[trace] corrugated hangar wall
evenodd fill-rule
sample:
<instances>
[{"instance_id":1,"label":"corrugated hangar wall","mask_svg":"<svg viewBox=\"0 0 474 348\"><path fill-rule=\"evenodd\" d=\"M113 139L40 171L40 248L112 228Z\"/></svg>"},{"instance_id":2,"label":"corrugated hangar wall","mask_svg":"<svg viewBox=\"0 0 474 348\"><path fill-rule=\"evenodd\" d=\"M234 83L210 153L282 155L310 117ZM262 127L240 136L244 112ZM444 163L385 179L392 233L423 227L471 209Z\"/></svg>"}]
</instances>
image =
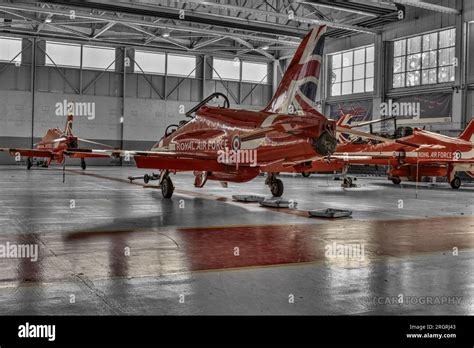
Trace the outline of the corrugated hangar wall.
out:
<instances>
[{"instance_id":1,"label":"corrugated hangar wall","mask_svg":"<svg viewBox=\"0 0 474 348\"><path fill-rule=\"evenodd\" d=\"M270 99L274 86L268 84L256 86L249 83L213 80L210 67L200 61L204 58L198 55L198 66L195 78L184 79L179 77L156 75L144 75L127 70L125 78L125 99L123 91L123 67L119 58L114 72L106 72L68 68L57 69L45 65L45 56L37 49L34 119L32 128L31 49L28 45L32 39L23 39L24 52L21 66L0 64L0 99L5 102L0 103L0 147L31 146L31 133L33 128L36 142L49 127L63 127L64 120L54 115L54 105L64 100L73 101L87 101L96 103L96 116L95 120L76 119L74 127L78 135L85 138L119 146L121 137L120 117L124 116L123 143L124 148L137 149L147 149L162 136L167 126L185 118L179 112L181 104L186 111L212 92L217 91L227 94L233 107L259 109ZM455 136L474 114L474 71L469 63L474 53L472 42L474 35L474 24L469 22L474 20L474 1L440 0L432 3L463 10L460 16L406 6L406 17L402 23L396 22L382 28L380 35L362 34L339 39L327 39L325 53L332 53L371 44L375 44L375 71L374 92L334 97L327 97L327 71L323 72L319 93L327 115L330 106L345 101L372 100L374 118L378 116L379 103L388 99L406 95L428 95L441 92L452 96L452 122L426 124L427 128ZM391 40L451 27L456 28L456 55L459 59L459 65L456 69L455 82L443 85L427 85L411 88L389 89L391 69L389 46ZM0 163L12 163L13 159L7 156L0 156ZM466 35L468 59L464 59L463 44ZM268 81L273 81L272 72L279 71L270 65ZM38 47L45 48L44 40L37 40ZM207 63L212 64L212 57L207 56ZM282 56L289 55L294 52L282 52ZM128 48L128 55L133 54L133 49ZM109 163L98 159L95 163ZM117 57L122 49L117 47ZM277 73L275 80L282 77ZM462 87L458 91L454 87Z\"/></svg>"},{"instance_id":2,"label":"corrugated hangar wall","mask_svg":"<svg viewBox=\"0 0 474 348\"><path fill-rule=\"evenodd\" d=\"M168 124L176 124L187 117L180 112L189 110L205 97L214 92L221 92L228 96L231 106L238 108L261 109L270 98L272 93L272 86L268 84L256 84L233 81L222 81L213 79L209 66L212 62L212 57L206 57L206 69L202 69L204 56L197 56L196 78L134 73L129 67L123 82L123 64L121 59L117 59L115 71L85 70L85 69L45 66L45 56L41 49L36 49L36 82L34 98L34 116L32 110L32 50L32 39L24 38L23 43L22 65L18 66L11 64L0 64L0 143L0 147L30 147L32 143L31 135L33 130L34 137L33 142L37 142L49 128L64 128L65 118L55 115L56 104L66 102L95 102L95 118L76 117L74 121L74 133L79 137L119 147L121 142L121 121L123 105L123 148L143 150L148 149L162 137ZM89 159L90 164L110 164L113 160ZM0 164L14 163L14 158L7 156L0 156ZM45 50L45 40L37 40L37 46ZM127 48L128 55L133 54L133 49ZM125 99L122 91L125 84ZM206 75L203 84L203 73ZM118 53L123 48L117 48Z\"/></svg>"}]
</instances>

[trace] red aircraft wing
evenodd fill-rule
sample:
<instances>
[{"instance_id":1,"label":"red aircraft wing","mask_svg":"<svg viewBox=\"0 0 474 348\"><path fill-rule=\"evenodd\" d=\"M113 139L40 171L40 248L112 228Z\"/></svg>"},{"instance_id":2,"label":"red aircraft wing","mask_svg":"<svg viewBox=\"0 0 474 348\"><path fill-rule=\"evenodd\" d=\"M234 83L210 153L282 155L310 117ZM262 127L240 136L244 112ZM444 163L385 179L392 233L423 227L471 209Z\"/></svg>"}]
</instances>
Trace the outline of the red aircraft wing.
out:
<instances>
[{"instance_id":1,"label":"red aircraft wing","mask_svg":"<svg viewBox=\"0 0 474 348\"><path fill-rule=\"evenodd\" d=\"M146 168L165 169L183 171L221 171L225 169L225 165L217 162L217 157L203 153L188 153L184 154L171 151L137 151L115 150L74 149L66 152L66 154L72 157L81 157L85 156L94 157L133 157L138 168Z\"/></svg>"},{"instance_id":2,"label":"red aircraft wing","mask_svg":"<svg viewBox=\"0 0 474 348\"><path fill-rule=\"evenodd\" d=\"M95 150L89 149L75 149L73 150L68 150L64 152L64 154L71 158L104 158L111 157L110 154L101 153L97 153L93 152Z\"/></svg>"},{"instance_id":3,"label":"red aircraft wing","mask_svg":"<svg viewBox=\"0 0 474 348\"><path fill-rule=\"evenodd\" d=\"M52 157L53 153L51 150L39 150L35 149L17 148L0 148L0 151L4 152L8 152L11 156L17 156L18 153L22 156L29 157Z\"/></svg>"}]
</instances>

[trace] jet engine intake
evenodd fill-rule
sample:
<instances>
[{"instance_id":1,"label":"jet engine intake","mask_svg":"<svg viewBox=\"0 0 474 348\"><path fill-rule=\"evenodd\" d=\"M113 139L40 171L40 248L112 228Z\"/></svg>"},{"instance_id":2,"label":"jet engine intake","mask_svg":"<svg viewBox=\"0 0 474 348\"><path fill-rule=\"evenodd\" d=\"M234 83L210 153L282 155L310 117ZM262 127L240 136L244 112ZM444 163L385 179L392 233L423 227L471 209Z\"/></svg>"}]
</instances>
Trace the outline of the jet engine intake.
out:
<instances>
[{"instance_id":1,"label":"jet engine intake","mask_svg":"<svg viewBox=\"0 0 474 348\"><path fill-rule=\"evenodd\" d=\"M334 153L336 149L337 143L335 136L325 131L321 134L319 138L313 138L312 141L312 145L315 151L324 156L328 156Z\"/></svg>"}]
</instances>

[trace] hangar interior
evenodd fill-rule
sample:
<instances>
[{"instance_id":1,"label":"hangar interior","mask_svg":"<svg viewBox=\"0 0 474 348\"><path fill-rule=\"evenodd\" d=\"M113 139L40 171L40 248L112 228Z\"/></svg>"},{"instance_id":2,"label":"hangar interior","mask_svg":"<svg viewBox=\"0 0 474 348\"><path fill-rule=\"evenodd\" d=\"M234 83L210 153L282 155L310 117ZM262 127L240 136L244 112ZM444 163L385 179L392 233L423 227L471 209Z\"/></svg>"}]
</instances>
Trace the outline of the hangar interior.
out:
<instances>
[{"instance_id":1,"label":"hangar interior","mask_svg":"<svg viewBox=\"0 0 474 348\"><path fill-rule=\"evenodd\" d=\"M468 314L474 314L473 189L471 176L461 172L463 186L455 191L441 178L392 185L383 167L373 166L351 166L348 171L359 178L355 187L342 187L331 172L303 177L297 173L279 173L285 185L284 197L298 203L298 208L273 209L232 200L232 195L269 195L262 175L249 183L192 187L193 175L177 173L173 199L163 199L156 185L128 181L128 177L145 173L121 158L88 158L85 172L77 168L77 159L66 159L65 165L25 169L25 159L0 153L0 236L2 245L24 243L39 245L39 261L0 257L0 306L2 314ZM474 18L474 3L467 0L359 0L347 1L237 0L31 1L1 0L0 5L0 148L33 148L50 128L64 128L69 103L76 104L72 129L79 137L117 149L149 150L174 125L178 126L188 111L214 92L223 93L233 109L262 110L269 104L301 40L314 26L327 25L324 52L314 107L331 120L352 112L355 124L397 115L395 126L389 121L373 124L382 134L415 127L456 138L471 120L474 112L474 71L472 66ZM326 252L333 244L362 246L364 258L331 258ZM325 208L352 210L351 219L311 219L305 212ZM428 306L419 299L445 297L450 302ZM403 305L388 303L401 294L417 300ZM398 115L389 103L411 106Z\"/></svg>"}]
</instances>

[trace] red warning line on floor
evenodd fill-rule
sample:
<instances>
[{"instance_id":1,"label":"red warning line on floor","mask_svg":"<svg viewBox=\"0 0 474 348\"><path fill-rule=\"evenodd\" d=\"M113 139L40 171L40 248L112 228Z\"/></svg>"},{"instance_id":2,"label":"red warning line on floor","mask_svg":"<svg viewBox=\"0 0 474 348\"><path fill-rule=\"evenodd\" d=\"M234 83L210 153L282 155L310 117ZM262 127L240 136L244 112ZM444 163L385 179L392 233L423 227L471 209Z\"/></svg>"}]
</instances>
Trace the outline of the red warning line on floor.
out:
<instances>
[{"instance_id":1,"label":"red warning line on floor","mask_svg":"<svg viewBox=\"0 0 474 348\"><path fill-rule=\"evenodd\" d=\"M314 262L323 262L342 267L354 267L367 266L385 256L402 257L430 252L443 253L447 258L454 257L453 247L460 253L465 250L474 248L474 217L442 217L438 218L383 221L367 221L347 220L321 224L234 226L190 228L167 228L120 231L81 231L70 233L47 233L31 235L0 235L0 243L13 242L40 245L40 252L37 263L25 258L0 259L0 281L43 282L63 280L78 275L92 279L107 279L111 277L141 277L200 271L210 271L254 267L263 267ZM328 249L351 245L355 248L363 246L363 257L340 257L328 254Z\"/></svg>"}]
</instances>

